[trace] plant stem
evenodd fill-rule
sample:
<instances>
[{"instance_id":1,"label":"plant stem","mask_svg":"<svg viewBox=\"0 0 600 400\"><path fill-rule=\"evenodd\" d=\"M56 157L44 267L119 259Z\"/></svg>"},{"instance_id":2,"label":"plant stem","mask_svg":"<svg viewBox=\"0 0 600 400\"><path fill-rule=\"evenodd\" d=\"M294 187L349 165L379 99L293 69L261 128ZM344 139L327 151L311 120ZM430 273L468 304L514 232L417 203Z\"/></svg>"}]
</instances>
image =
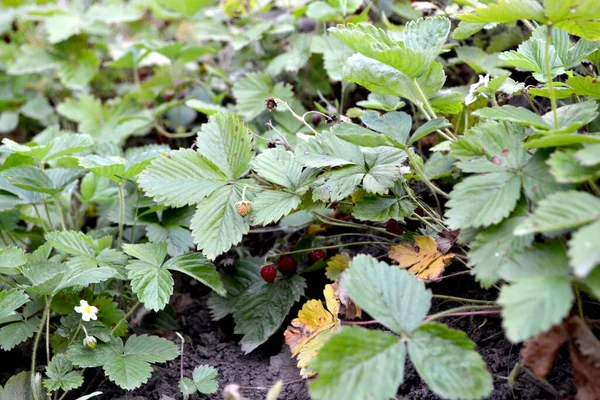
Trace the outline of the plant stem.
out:
<instances>
[{"instance_id":1,"label":"plant stem","mask_svg":"<svg viewBox=\"0 0 600 400\"><path fill-rule=\"evenodd\" d=\"M65 220L61 204L60 203L59 197L60 196L56 195L54 197L55 207L59 216L61 225L63 231L67 231L66 227Z\"/></svg>"},{"instance_id":2,"label":"plant stem","mask_svg":"<svg viewBox=\"0 0 600 400\"><path fill-rule=\"evenodd\" d=\"M278 99L274 99L276 103L276 104L280 104L284 105L297 120L302 123L307 127L316 135L319 133L309 124L308 124L304 118L296 113L284 100Z\"/></svg>"},{"instance_id":3,"label":"plant stem","mask_svg":"<svg viewBox=\"0 0 600 400\"><path fill-rule=\"evenodd\" d=\"M365 241L363 242L358 242L346 243L338 245L323 246L312 248L297 250L286 252L282 252L277 254L271 257L278 257L282 255L296 254L314 251L316 250L327 249L339 248L348 246L367 245L384 245L388 246L391 244L388 242L383 242Z\"/></svg>"},{"instance_id":4,"label":"plant stem","mask_svg":"<svg viewBox=\"0 0 600 400\"><path fill-rule=\"evenodd\" d=\"M46 338L45 336L46 348L47 362L51 361L50 360L50 312L49 310L46 314ZM51 306L51 301L46 300Z\"/></svg>"},{"instance_id":5,"label":"plant stem","mask_svg":"<svg viewBox=\"0 0 600 400\"><path fill-rule=\"evenodd\" d=\"M456 310L461 309L457 308L453 310L448 310L449 312L442 315L442 313L434 314L426 317L423 323L431 322L434 318L436 319L442 317L469 316L476 315L496 315L502 312L499 310L490 310L472 311L454 312L450 312ZM363 321L342 321L342 324L347 325L367 325L380 324L380 322L376 320L367 320ZM463 308L467 307L462 307Z\"/></svg>"},{"instance_id":6,"label":"plant stem","mask_svg":"<svg viewBox=\"0 0 600 400\"><path fill-rule=\"evenodd\" d=\"M431 182L425 175L418 164L413 153L408 149L406 153L408 156L410 163L413 167L416 173L431 190L438 193L446 198L449 198L449 195L440 189Z\"/></svg>"},{"instance_id":7,"label":"plant stem","mask_svg":"<svg viewBox=\"0 0 600 400\"><path fill-rule=\"evenodd\" d=\"M38 218L40 222L40 224L44 232L44 233L48 233L48 231L46 227L46 225L38 209L36 204L33 204L33 207Z\"/></svg>"},{"instance_id":8,"label":"plant stem","mask_svg":"<svg viewBox=\"0 0 600 400\"><path fill-rule=\"evenodd\" d=\"M316 212L311 213L319 220L324 223L332 225L359 229L372 230L378 231L395 237L399 237L402 236L388 231L386 229L372 226L366 225L350 222L345 221L343 222L318 213Z\"/></svg>"},{"instance_id":9,"label":"plant stem","mask_svg":"<svg viewBox=\"0 0 600 400\"><path fill-rule=\"evenodd\" d=\"M500 306L494 305L488 305L490 306L482 305L477 306L465 306L447 310L428 316L424 321L424 324L440 318L448 316L455 316L474 315L478 315L471 312L476 311L488 311L494 310L499 311Z\"/></svg>"},{"instance_id":10,"label":"plant stem","mask_svg":"<svg viewBox=\"0 0 600 400\"><path fill-rule=\"evenodd\" d=\"M479 300L464 298L452 296L442 295L435 295L435 294L431 297L439 299L452 301L464 303L480 304L485 305L491 305L496 303L492 301Z\"/></svg>"},{"instance_id":11,"label":"plant stem","mask_svg":"<svg viewBox=\"0 0 600 400\"><path fill-rule=\"evenodd\" d=\"M550 62L550 50L552 26L550 23L547 27L547 34L545 46L545 52L544 59L546 71L548 82L549 93L553 115L554 122L555 128L559 128L559 123L557 111L557 105L556 98L553 85L553 80Z\"/></svg>"},{"instance_id":12,"label":"plant stem","mask_svg":"<svg viewBox=\"0 0 600 400\"><path fill-rule=\"evenodd\" d=\"M41 323L35 338L32 354L31 371L31 384L32 392L35 392L34 382L36 362L37 349L38 347L42 332L44 331L44 325L46 324L47 314L49 314L51 301L52 298L47 299L43 314L41 319Z\"/></svg>"},{"instance_id":13,"label":"plant stem","mask_svg":"<svg viewBox=\"0 0 600 400\"><path fill-rule=\"evenodd\" d=\"M54 230L54 224L51 217L49 210L49 207L47 202L45 192L42 196L43 201L46 215L48 219L48 221L50 225L50 229L53 230Z\"/></svg>"},{"instance_id":14,"label":"plant stem","mask_svg":"<svg viewBox=\"0 0 600 400\"><path fill-rule=\"evenodd\" d=\"M122 323L126 321L137 308L141 303L139 300L129 311L113 328L111 331L111 335L113 335L115 331Z\"/></svg>"},{"instance_id":15,"label":"plant stem","mask_svg":"<svg viewBox=\"0 0 600 400\"><path fill-rule=\"evenodd\" d=\"M8 280L4 277L1 274L0 277L0 281L4 282L7 285L11 287L16 288L17 286L16 284Z\"/></svg>"},{"instance_id":16,"label":"plant stem","mask_svg":"<svg viewBox=\"0 0 600 400\"><path fill-rule=\"evenodd\" d=\"M117 249L121 250L123 235L123 230L124 210L125 206L123 188L124 183L120 183L118 186L119 194L119 217L118 236L118 240Z\"/></svg>"},{"instance_id":17,"label":"plant stem","mask_svg":"<svg viewBox=\"0 0 600 400\"><path fill-rule=\"evenodd\" d=\"M600 196L600 189L593 180L589 180L588 183L595 195Z\"/></svg>"},{"instance_id":18,"label":"plant stem","mask_svg":"<svg viewBox=\"0 0 600 400\"><path fill-rule=\"evenodd\" d=\"M575 291L578 309L579 315L582 321L584 321L585 320L582 303L581 297L580 290L578 285L575 286Z\"/></svg>"}]
</instances>

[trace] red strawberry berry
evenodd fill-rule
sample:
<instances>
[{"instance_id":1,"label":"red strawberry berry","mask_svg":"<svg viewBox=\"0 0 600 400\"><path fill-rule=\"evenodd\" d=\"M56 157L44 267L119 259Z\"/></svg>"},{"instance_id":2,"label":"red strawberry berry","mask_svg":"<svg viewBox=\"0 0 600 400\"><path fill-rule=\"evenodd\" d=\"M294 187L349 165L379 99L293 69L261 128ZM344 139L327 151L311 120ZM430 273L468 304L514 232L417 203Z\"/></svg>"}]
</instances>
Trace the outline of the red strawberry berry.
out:
<instances>
[{"instance_id":1,"label":"red strawberry berry","mask_svg":"<svg viewBox=\"0 0 600 400\"><path fill-rule=\"evenodd\" d=\"M283 255L278 259L277 264L279 271L283 273L283 274L290 275L294 274L296 271L297 263L295 259L291 256L289 255Z\"/></svg>"},{"instance_id":2,"label":"red strawberry berry","mask_svg":"<svg viewBox=\"0 0 600 400\"><path fill-rule=\"evenodd\" d=\"M321 249L317 250L308 253L309 262L310 261L312 265L313 264L322 259L328 258L327 257L327 255L325 251Z\"/></svg>"},{"instance_id":3,"label":"red strawberry berry","mask_svg":"<svg viewBox=\"0 0 600 400\"><path fill-rule=\"evenodd\" d=\"M269 283L273 283L275 281L277 273L277 269L272 265L268 264L270 265L264 265L261 269L260 273L262 278L267 282Z\"/></svg>"},{"instance_id":4,"label":"red strawberry berry","mask_svg":"<svg viewBox=\"0 0 600 400\"><path fill-rule=\"evenodd\" d=\"M396 221L392 220L388 220L386 224L386 231L392 233L399 235L403 234L405 230L404 229L403 227L399 225Z\"/></svg>"}]
</instances>

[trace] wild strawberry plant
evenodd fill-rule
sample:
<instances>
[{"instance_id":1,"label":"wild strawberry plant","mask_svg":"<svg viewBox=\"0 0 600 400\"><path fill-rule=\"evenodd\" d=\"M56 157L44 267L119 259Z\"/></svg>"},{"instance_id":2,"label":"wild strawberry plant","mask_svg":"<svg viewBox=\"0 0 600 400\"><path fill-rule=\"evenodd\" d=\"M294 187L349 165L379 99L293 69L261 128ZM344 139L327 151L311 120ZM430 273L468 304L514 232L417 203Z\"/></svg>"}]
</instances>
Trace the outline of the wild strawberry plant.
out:
<instances>
[{"instance_id":1,"label":"wild strawberry plant","mask_svg":"<svg viewBox=\"0 0 600 400\"><path fill-rule=\"evenodd\" d=\"M600 139L598 129L600 7L595 0L521 0L449 1L447 5L402 1L392 5L329 1L267 2L138 0L129 2L9 2L1 8L0 131L3 135L0 161L0 347L4 352L20 346L29 350L31 370L9 378L0 394L27 393L27 397L64 396L73 390L88 399L99 392L82 393L86 368L100 368L107 378L125 390L135 389L150 379L153 364L175 360L182 352L174 342L130 328L130 317L142 306L151 313L165 310L182 274L213 290L207 304L215 321L232 315L243 352L254 351L291 321L284 335L314 398L392 398L402 384L407 357L432 392L444 398L484 398L493 392L492 376L469 337L436 321L451 316L500 313L506 338L515 343L525 342L522 361L539 378L548 375L559 347L568 341L580 399L600 394L597 380L580 378L599 373L590 349L600 346L586 323L584 301L600 298L600 188ZM439 295L425 285L444 277L448 263L463 263L483 289L499 293L494 301ZM200 365L178 384L183 396L217 391L215 368ZM324 287L324 301L308 299L292 321L291 310L320 283L321 270L332 282ZM253 250L253 233L278 232L275 245ZM431 313L434 298L463 302L463 307ZM338 235L328 233L330 227L344 231Z\"/></svg>"}]
</instances>

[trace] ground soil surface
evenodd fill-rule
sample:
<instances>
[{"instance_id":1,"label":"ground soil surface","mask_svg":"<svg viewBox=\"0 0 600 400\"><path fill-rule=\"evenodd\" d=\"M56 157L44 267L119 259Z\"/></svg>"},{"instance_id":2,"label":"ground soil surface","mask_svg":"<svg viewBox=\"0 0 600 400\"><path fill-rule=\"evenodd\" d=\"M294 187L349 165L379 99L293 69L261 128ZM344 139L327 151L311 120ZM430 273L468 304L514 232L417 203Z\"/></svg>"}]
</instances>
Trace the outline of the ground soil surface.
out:
<instances>
[{"instance_id":1,"label":"ground soil surface","mask_svg":"<svg viewBox=\"0 0 600 400\"><path fill-rule=\"evenodd\" d=\"M268 387L280 379L287 383L299 379L298 370L287 346L283 341L283 331L302 304L297 304L278 333L263 345L250 354L244 354L237 343L239 337L233 334L234 325L230 317L218 322L212 321L206 303L209 294L205 287L184 277L177 284L183 306L175 307L180 309L176 317L181 328L177 330L185 336L184 376L190 377L195 366L202 364L212 365L218 369L219 391L214 395L197 398L222 399L222 390L228 383L242 386L240 393L249 400L265 399L266 389L246 389L245 387ZM509 384L509 375L519 359L520 346L512 344L504 337L499 316L478 316L450 317L439 320L452 328L464 331L476 344L476 349L482 356L494 378L494 390L490 399L573 399L576 391L567 349L562 350L555 366L545 383L537 379L523 369L518 373L511 388ZM104 378L99 369L86 370L85 394L100 389L104 394L97 399L108 400L178 400L183 399L178 389L180 370L180 359L154 367L154 373L149 382L137 390L125 392ZM482 290L470 275L462 273L464 267L454 263L449 265L442 280L428 285L435 293L476 299L495 300L498 290ZM438 399L420 379L413 366L407 361L404 382L397 395L397 399L407 400ZM0 384L4 384L11 374L28 369L30 349L26 344L8 353L0 351ZM285 386L280 396L281 400L310 400L306 382L302 381ZM367 253L385 259L384 248L348 248L350 254ZM434 299L432 313L459 306L460 304ZM323 271L316 271L305 276L316 287L324 287L314 282L323 279ZM273 238L254 237L247 240L261 243L264 249L271 248ZM172 330L164 329L156 333L180 343ZM319 296L318 291L310 291L305 294L312 299ZM145 333L143 323L135 329L136 333ZM66 400L77 398L80 392L68 396ZM39 352L41 358L38 363L45 363L43 352ZM218 261L222 264L228 264L225 257ZM375 324L372 329L385 329ZM262 249L254 249L257 255Z\"/></svg>"}]
</instances>

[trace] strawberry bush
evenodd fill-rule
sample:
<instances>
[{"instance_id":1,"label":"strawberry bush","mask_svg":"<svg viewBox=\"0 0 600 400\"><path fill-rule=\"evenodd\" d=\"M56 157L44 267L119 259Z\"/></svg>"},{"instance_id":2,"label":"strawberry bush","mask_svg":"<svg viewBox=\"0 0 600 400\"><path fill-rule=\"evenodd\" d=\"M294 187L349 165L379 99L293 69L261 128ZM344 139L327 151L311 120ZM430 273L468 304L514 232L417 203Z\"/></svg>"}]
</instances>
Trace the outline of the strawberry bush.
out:
<instances>
[{"instance_id":1,"label":"strawberry bush","mask_svg":"<svg viewBox=\"0 0 600 400\"><path fill-rule=\"evenodd\" d=\"M498 386L512 386L524 372L555 392L547 378L564 345L573 371L573 396L580 400L600 398L599 343L595 331L600 292L600 117L600 2L593 0L465 0L372 2L326 0L263 1L158 0L56 1L6 0L0 7L0 350L3 360L21 348L29 368L9 367L10 375L0 374L0 399L102 399L104 387L92 377L98 373L126 392L143 387L161 364L179 368L178 397L217 395L242 400L241 391L269 390L266 398L276 399L291 381L264 387L239 386L224 380L212 364L184 368L189 327L173 310L175 297L198 290L215 326L230 328L244 354L286 343L312 399L391 399L402 389L407 371L414 369L432 396L451 399L496 398ZM500 318L498 333L522 350L505 381L493 374L468 334L452 325L453 318ZM436 292L436 283L449 278L477 284L478 294ZM139 322L147 314L172 324L151 329Z\"/></svg>"}]
</instances>

